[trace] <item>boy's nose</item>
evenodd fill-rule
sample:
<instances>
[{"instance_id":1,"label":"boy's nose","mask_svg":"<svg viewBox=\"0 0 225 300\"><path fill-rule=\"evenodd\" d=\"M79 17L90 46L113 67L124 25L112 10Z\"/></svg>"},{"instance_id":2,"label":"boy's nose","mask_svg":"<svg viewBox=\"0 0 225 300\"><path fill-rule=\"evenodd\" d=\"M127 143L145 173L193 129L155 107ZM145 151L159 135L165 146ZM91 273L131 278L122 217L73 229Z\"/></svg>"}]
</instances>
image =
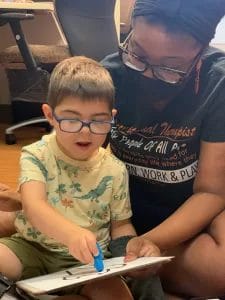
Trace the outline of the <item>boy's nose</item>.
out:
<instances>
[{"instance_id":1,"label":"boy's nose","mask_svg":"<svg viewBox=\"0 0 225 300\"><path fill-rule=\"evenodd\" d=\"M83 125L80 131L82 133L90 133L90 127L88 125L84 124Z\"/></svg>"}]
</instances>

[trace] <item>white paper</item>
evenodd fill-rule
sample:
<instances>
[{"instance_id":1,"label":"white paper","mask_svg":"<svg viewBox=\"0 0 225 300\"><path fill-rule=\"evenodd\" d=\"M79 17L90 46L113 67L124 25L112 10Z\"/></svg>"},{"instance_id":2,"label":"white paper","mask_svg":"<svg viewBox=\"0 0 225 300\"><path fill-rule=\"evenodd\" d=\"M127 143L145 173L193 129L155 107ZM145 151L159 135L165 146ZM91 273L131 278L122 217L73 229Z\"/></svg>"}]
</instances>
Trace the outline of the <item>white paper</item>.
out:
<instances>
[{"instance_id":1,"label":"white paper","mask_svg":"<svg viewBox=\"0 0 225 300\"><path fill-rule=\"evenodd\" d=\"M101 273L96 271L93 265L84 265L77 267L70 268L66 270L42 276L36 277L30 279L19 281L16 283L19 288L25 291L30 294L35 295L39 295L54 292L63 288L70 287L83 284L87 282L114 275L119 274L124 274L131 270L144 268L157 263L169 261L173 257L142 257L128 263L124 263L124 257L113 258L104 260L104 269Z\"/></svg>"}]
</instances>

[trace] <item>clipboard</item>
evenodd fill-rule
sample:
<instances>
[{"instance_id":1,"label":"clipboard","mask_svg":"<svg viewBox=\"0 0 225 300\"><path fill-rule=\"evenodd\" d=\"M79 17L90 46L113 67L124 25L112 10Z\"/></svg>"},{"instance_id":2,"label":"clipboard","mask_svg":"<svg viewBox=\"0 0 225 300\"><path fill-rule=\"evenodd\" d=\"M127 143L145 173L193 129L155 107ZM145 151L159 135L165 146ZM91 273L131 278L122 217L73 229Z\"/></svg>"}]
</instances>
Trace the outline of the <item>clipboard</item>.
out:
<instances>
[{"instance_id":1,"label":"clipboard","mask_svg":"<svg viewBox=\"0 0 225 300\"><path fill-rule=\"evenodd\" d=\"M82 265L46 275L35 277L29 279L18 281L16 284L17 289L21 290L29 295L34 298L40 295L51 294L64 289L81 285L98 280L117 275L122 275L127 273L131 271L137 270L144 269L152 265L168 262L174 257L170 256L167 256L165 257L142 257L130 262L126 263L124 261L124 257L119 257L108 259L103 260L104 264L104 270L101 272L97 272L93 265L90 264L86 265Z\"/></svg>"}]
</instances>

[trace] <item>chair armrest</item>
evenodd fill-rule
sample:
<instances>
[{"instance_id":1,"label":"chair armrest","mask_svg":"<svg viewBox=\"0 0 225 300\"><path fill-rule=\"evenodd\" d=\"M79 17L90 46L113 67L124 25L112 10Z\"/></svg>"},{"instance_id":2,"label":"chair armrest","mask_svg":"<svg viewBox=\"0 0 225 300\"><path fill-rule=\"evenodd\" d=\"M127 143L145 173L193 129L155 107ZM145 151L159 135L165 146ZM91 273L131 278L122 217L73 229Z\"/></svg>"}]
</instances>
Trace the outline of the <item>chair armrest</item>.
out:
<instances>
[{"instance_id":1,"label":"chair armrest","mask_svg":"<svg viewBox=\"0 0 225 300\"><path fill-rule=\"evenodd\" d=\"M10 26L14 37L20 52L23 58L23 60L28 70L34 72L34 73L38 72L38 67L36 62L29 47L25 37L22 29L21 22L19 21L33 19L35 15L31 14L15 12L7 12L5 13L0 13L0 26L2 26L8 22Z\"/></svg>"},{"instance_id":2,"label":"chair armrest","mask_svg":"<svg viewBox=\"0 0 225 300\"><path fill-rule=\"evenodd\" d=\"M13 12L10 12L6 13L1 13L0 16L0 20L5 21L5 23L10 22L8 23L12 22L24 20L29 20L34 18L34 15L33 14L21 13Z\"/></svg>"}]
</instances>

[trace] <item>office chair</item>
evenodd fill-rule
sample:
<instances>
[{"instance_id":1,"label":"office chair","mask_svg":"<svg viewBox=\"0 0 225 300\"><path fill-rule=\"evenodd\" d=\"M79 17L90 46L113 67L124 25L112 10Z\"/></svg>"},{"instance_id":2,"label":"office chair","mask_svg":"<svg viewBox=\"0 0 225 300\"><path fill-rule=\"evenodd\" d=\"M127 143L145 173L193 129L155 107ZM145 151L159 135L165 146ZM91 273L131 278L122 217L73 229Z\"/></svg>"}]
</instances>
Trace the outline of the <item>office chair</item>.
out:
<instances>
[{"instance_id":1,"label":"office chair","mask_svg":"<svg viewBox=\"0 0 225 300\"><path fill-rule=\"evenodd\" d=\"M71 55L84 55L99 61L109 54L118 51L118 41L114 17L114 12L116 0L99 0L95 1L91 0L55 0L54 3L57 16L67 41Z\"/></svg>"},{"instance_id":2,"label":"office chair","mask_svg":"<svg viewBox=\"0 0 225 300\"><path fill-rule=\"evenodd\" d=\"M17 44L18 48L13 48L17 58L17 64L25 63L27 76L25 80L26 88L21 91L21 87L16 89L17 96L13 94L13 85L10 89L12 93L12 103L25 103L27 107L29 103L35 102L39 109L39 116L41 113L41 104L45 101L47 92L48 74L52 69L55 64L67 57L77 55L84 55L100 61L107 55L118 50L118 41L114 18L114 10L116 0L100 0L96 1L90 0L54 0L55 12L68 43L69 48L63 49L63 46L42 46L44 47L53 48L51 52L55 54L54 47L60 48L57 61L51 61L50 67L47 71L46 65L49 65L49 61L39 57L42 56L35 53L35 46L28 46L20 25L20 20L28 20L32 18L31 14L5 13L0 14L0 27L2 19L4 24L9 23ZM16 141L14 130L23 126L46 121L43 117L21 122L6 129L5 134L5 140L7 144L14 144ZM6 59L7 54L11 51L7 49L0 54L0 61L5 67L10 82L15 82L14 78L10 78L10 68L7 66L10 64L12 69L14 64L11 58ZM14 110L18 109L19 105L14 105ZM30 84L30 77L34 78ZM23 109L24 113L26 113L26 109ZM27 80L29 84L27 88Z\"/></svg>"},{"instance_id":3,"label":"office chair","mask_svg":"<svg viewBox=\"0 0 225 300\"><path fill-rule=\"evenodd\" d=\"M0 16L0 27L8 23L9 23L12 31L16 39L17 44L24 62L27 69L27 73L29 74L29 86L33 89L38 86L42 90L46 91L46 83L48 80L48 73L37 66L37 64L32 55L29 48L28 49L27 44L22 32L21 26L20 25L20 21L24 19L28 20L33 18L33 15L29 14L11 13L2 13ZM40 118L38 119L34 119L17 124L6 129L5 136L5 140L7 144L14 144L16 141L15 136L12 131L20 127L40 122L45 122L45 118ZM23 99L26 100L26 97Z\"/></svg>"}]
</instances>

